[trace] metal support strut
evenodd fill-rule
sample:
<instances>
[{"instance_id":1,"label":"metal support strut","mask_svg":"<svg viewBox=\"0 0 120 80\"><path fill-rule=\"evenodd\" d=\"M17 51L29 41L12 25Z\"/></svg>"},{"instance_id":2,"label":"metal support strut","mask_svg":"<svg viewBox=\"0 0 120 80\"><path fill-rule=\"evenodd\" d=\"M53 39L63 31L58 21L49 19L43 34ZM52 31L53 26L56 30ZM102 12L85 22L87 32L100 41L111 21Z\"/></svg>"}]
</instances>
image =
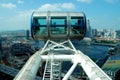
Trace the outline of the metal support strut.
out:
<instances>
[{"instance_id":1,"label":"metal support strut","mask_svg":"<svg viewBox=\"0 0 120 80\"><path fill-rule=\"evenodd\" d=\"M61 80L62 77L64 78L62 80L66 80L70 79L73 80L77 80L77 78L73 77L71 77L72 72L73 72L77 65L79 65L81 66L88 77L88 79L93 80L112 80L107 74L92 61L88 56L84 54L80 51L75 49L75 48L70 40L69 40L62 42L58 43L53 41L48 40L43 48L44 49L42 49L31 56L31 57L26 63L14 79L15 80L34 80L34 79L36 76L36 74L39 68L43 61L46 61L46 64L44 74L42 79L45 80ZM64 77L63 74L62 70L61 72L62 62L65 61L69 61L73 62L73 64L66 74L64 74ZM50 79L45 79L46 77L47 72L49 72L49 76L48 78Z\"/></svg>"}]
</instances>

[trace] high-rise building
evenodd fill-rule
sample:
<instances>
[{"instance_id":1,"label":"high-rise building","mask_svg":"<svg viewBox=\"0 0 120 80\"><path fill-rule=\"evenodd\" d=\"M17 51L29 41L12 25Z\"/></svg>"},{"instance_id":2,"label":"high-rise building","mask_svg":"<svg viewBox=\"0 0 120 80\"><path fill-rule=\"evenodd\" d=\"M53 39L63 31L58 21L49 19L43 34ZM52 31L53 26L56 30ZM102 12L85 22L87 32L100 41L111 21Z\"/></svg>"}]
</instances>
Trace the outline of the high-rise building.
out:
<instances>
[{"instance_id":1,"label":"high-rise building","mask_svg":"<svg viewBox=\"0 0 120 80\"><path fill-rule=\"evenodd\" d=\"M92 29L92 37L97 37L98 33L97 29Z\"/></svg>"},{"instance_id":2,"label":"high-rise building","mask_svg":"<svg viewBox=\"0 0 120 80\"><path fill-rule=\"evenodd\" d=\"M116 31L114 30L106 30L104 31L103 29L104 34L103 38L110 39L116 39Z\"/></svg>"},{"instance_id":3,"label":"high-rise building","mask_svg":"<svg viewBox=\"0 0 120 80\"><path fill-rule=\"evenodd\" d=\"M26 33L26 39L29 40L29 30L27 30Z\"/></svg>"},{"instance_id":4,"label":"high-rise building","mask_svg":"<svg viewBox=\"0 0 120 80\"><path fill-rule=\"evenodd\" d=\"M0 37L0 60L1 60L3 52L2 45L2 41Z\"/></svg>"},{"instance_id":5,"label":"high-rise building","mask_svg":"<svg viewBox=\"0 0 120 80\"><path fill-rule=\"evenodd\" d=\"M91 29L90 22L91 21L87 20L87 28L86 33L86 37L92 37L92 33Z\"/></svg>"},{"instance_id":6,"label":"high-rise building","mask_svg":"<svg viewBox=\"0 0 120 80\"><path fill-rule=\"evenodd\" d=\"M117 29L116 34L117 39L120 39L120 30L118 30Z\"/></svg>"}]
</instances>

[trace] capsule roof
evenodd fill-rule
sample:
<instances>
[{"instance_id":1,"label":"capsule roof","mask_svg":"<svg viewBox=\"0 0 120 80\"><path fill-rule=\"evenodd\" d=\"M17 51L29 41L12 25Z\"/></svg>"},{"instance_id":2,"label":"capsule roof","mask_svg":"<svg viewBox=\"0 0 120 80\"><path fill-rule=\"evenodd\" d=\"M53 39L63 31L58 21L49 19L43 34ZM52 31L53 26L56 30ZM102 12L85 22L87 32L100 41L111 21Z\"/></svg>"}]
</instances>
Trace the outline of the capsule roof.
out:
<instances>
[{"instance_id":1,"label":"capsule roof","mask_svg":"<svg viewBox=\"0 0 120 80\"><path fill-rule=\"evenodd\" d=\"M50 11L47 12L35 11L33 13L34 18L35 17L39 17L40 15L40 17L49 15L50 16L69 16L67 15L72 16L81 17L79 16L83 17L82 16L84 17L85 16L83 12L48 12Z\"/></svg>"}]
</instances>

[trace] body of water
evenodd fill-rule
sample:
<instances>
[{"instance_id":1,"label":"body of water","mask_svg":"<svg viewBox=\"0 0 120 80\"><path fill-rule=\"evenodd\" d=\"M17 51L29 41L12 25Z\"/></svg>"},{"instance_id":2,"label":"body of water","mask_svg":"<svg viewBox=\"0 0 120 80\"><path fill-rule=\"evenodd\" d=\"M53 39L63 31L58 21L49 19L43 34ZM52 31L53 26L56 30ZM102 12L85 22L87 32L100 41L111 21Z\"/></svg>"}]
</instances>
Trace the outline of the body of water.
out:
<instances>
[{"instance_id":1,"label":"body of water","mask_svg":"<svg viewBox=\"0 0 120 80\"><path fill-rule=\"evenodd\" d=\"M84 44L80 45L81 44L77 45L79 44L75 44L73 45L77 48L76 49L81 51L86 55L90 57L91 59L96 60L103 58L107 55L109 47L107 46L91 45L82 45ZM66 72L67 72L72 65L72 63L70 62L63 62L62 70ZM76 69L75 69L73 74L78 75L80 75L81 70L80 66L77 66Z\"/></svg>"},{"instance_id":2,"label":"body of water","mask_svg":"<svg viewBox=\"0 0 120 80\"><path fill-rule=\"evenodd\" d=\"M78 45L74 46L77 47L75 48L81 51L85 54L89 56L90 58L94 58L99 59L105 57L108 52L108 49L111 48L107 46L93 45Z\"/></svg>"}]
</instances>

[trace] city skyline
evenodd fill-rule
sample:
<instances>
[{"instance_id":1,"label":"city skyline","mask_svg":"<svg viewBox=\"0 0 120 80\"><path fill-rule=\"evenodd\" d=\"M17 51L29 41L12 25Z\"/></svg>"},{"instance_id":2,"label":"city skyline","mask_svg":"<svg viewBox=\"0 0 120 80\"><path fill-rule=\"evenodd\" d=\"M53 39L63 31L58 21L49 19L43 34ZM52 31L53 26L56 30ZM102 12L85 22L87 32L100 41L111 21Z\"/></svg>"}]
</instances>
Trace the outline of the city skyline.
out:
<instances>
[{"instance_id":1,"label":"city skyline","mask_svg":"<svg viewBox=\"0 0 120 80\"><path fill-rule=\"evenodd\" d=\"M100 29L110 29L119 30L120 28L119 21L120 23L120 11L119 9L120 5L120 1L118 0L101 0L97 1L93 0L60 0L62 1L55 0L49 1L51 0L11 0L1 0L0 3L0 11L1 9L0 18L0 31L15 30L23 30L30 29L30 21L31 15L34 10L47 11L61 11L78 12L84 12L86 15L87 19L91 20L90 21L91 28Z\"/></svg>"}]
</instances>

